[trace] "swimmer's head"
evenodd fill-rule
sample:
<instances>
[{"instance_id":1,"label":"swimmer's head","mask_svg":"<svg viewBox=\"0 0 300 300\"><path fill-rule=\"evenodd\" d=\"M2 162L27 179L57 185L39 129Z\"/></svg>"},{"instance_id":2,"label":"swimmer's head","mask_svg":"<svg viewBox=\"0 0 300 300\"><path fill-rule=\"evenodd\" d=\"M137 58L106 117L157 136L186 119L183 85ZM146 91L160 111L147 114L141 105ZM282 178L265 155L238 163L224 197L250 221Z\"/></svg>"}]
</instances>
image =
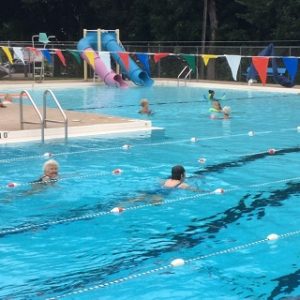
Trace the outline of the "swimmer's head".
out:
<instances>
[{"instance_id":1,"label":"swimmer's head","mask_svg":"<svg viewBox=\"0 0 300 300\"><path fill-rule=\"evenodd\" d=\"M182 180L185 176L185 171L184 167L180 165L177 165L173 167L171 173L172 173L171 178L171 179L176 180Z\"/></svg>"},{"instance_id":2,"label":"swimmer's head","mask_svg":"<svg viewBox=\"0 0 300 300\"><path fill-rule=\"evenodd\" d=\"M56 178L58 175L59 164L55 160L51 159L53 160L48 160L48 161L44 163L43 167L44 175L48 176L50 178Z\"/></svg>"},{"instance_id":3,"label":"swimmer's head","mask_svg":"<svg viewBox=\"0 0 300 300\"><path fill-rule=\"evenodd\" d=\"M7 94L4 95L4 101L12 102L12 96L11 95L7 93Z\"/></svg>"},{"instance_id":4,"label":"swimmer's head","mask_svg":"<svg viewBox=\"0 0 300 300\"><path fill-rule=\"evenodd\" d=\"M142 98L144 99L141 99L140 104L142 107L148 106L149 102L146 98Z\"/></svg>"},{"instance_id":5,"label":"swimmer's head","mask_svg":"<svg viewBox=\"0 0 300 300\"><path fill-rule=\"evenodd\" d=\"M210 94L214 94L216 93L212 90L209 90L208 93Z\"/></svg>"},{"instance_id":6,"label":"swimmer's head","mask_svg":"<svg viewBox=\"0 0 300 300\"><path fill-rule=\"evenodd\" d=\"M224 108L223 106L223 113L227 115L229 115L231 112L231 108L229 106L225 106Z\"/></svg>"}]
</instances>

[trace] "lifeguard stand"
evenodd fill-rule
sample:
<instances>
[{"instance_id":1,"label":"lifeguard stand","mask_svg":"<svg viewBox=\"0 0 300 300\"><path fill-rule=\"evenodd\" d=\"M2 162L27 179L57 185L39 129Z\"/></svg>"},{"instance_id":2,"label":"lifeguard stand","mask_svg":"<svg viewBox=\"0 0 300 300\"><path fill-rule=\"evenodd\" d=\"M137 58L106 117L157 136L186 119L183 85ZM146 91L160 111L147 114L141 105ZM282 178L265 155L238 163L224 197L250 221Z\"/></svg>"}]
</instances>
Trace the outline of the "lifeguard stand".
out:
<instances>
[{"instance_id":1,"label":"lifeguard stand","mask_svg":"<svg viewBox=\"0 0 300 300\"><path fill-rule=\"evenodd\" d=\"M41 52L40 54L34 54L33 59L33 78L35 81L42 82L44 79L44 67L45 69L44 58ZM35 43L42 43L44 48L44 50L51 41L51 39L55 39L57 38L53 35L47 36L47 34L45 33L40 33L37 35L33 35L32 38L32 47L35 48Z\"/></svg>"},{"instance_id":2,"label":"lifeguard stand","mask_svg":"<svg viewBox=\"0 0 300 300\"><path fill-rule=\"evenodd\" d=\"M119 29L111 30L107 30L99 29L99 28L95 30L90 30L84 29L83 32L83 37L86 37L88 32L96 32L97 34L97 50L95 49L99 54L99 51L102 51L101 33L104 32L114 32L116 36L118 43L120 43L120 31ZM88 79L88 65L86 61L84 59L84 80L87 81ZM116 73L119 74L120 74L120 67L117 63L116 68ZM94 72L94 76L93 77L95 81L98 75Z\"/></svg>"}]
</instances>

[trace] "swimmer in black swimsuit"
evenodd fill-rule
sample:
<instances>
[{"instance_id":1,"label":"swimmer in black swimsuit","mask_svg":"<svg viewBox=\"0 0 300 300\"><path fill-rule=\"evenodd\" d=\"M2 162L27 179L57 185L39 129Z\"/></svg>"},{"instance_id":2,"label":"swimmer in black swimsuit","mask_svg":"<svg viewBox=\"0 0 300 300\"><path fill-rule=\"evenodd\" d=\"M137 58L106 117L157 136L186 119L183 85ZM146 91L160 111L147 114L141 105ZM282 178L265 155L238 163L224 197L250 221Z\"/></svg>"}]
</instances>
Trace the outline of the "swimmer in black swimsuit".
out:
<instances>
[{"instance_id":1,"label":"swimmer in black swimsuit","mask_svg":"<svg viewBox=\"0 0 300 300\"><path fill-rule=\"evenodd\" d=\"M185 183L184 184L185 176L185 171L184 167L180 165L177 165L173 167L171 171L171 178L167 180L166 181L163 186L166 188L177 188L186 189L190 187Z\"/></svg>"},{"instance_id":2,"label":"swimmer in black swimsuit","mask_svg":"<svg viewBox=\"0 0 300 300\"><path fill-rule=\"evenodd\" d=\"M36 184L40 183L41 184L48 184L56 182L58 179L58 174L59 164L54 160L49 160L43 165L44 175L37 180L30 183Z\"/></svg>"}]
</instances>

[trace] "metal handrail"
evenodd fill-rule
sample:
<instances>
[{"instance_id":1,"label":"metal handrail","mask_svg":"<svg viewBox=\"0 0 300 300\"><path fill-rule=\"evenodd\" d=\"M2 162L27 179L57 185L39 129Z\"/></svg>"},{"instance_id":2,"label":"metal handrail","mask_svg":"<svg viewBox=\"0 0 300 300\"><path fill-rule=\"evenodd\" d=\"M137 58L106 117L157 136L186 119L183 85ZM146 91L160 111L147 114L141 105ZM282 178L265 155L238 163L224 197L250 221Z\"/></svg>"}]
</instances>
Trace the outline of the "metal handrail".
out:
<instances>
[{"instance_id":1,"label":"metal handrail","mask_svg":"<svg viewBox=\"0 0 300 300\"><path fill-rule=\"evenodd\" d=\"M177 86L179 86L179 83L180 77L188 67L189 66L185 66L182 70L177 77Z\"/></svg>"},{"instance_id":2,"label":"metal handrail","mask_svg":"<svg viewBox=\"0 0 300 300\"><path fill-rule=\"evenodd\" d=\"M193 70L191 69L189 69L189 71L185 76L184 78L185 82L185 86L186 84L187 76L188 78Z\"/></svg>"},{"instance_id":3,"label":"metal handrail","mask_svg":"<svg viewBox=\"0 0 300 300\"><path fill-rule=\"evenodd\" d=\"M69 139L68 138L68 119L60 104L58 100L54 94L52 90L48 89L44 91L43 96L43 120L44 128L48 127L47 126L47 122L58 123L64 123L65 133L65 140ZM63 118L63 121L47 119L47 105L46 107L47 94L50 94L52 98L59 110Z\"/></svg>"},{"instance_id":4,"label":"metal handrail","mask_svg":"<svg viewBox=\"0 0 300 300\"><path fill-rule=\"evenodd\" d=\"M41 140L43 144L44 142L44 121L43 117L35 103L33 99L27 90L23 90L20 94L20 122L21 130L25 129L24 128L24 124L40 124L41 126ZM23 95L25 94L27 96L37 114L40 120L40 122L39 123L35 122L24 121L23 110Z\"/></svg>"}]
</instances>

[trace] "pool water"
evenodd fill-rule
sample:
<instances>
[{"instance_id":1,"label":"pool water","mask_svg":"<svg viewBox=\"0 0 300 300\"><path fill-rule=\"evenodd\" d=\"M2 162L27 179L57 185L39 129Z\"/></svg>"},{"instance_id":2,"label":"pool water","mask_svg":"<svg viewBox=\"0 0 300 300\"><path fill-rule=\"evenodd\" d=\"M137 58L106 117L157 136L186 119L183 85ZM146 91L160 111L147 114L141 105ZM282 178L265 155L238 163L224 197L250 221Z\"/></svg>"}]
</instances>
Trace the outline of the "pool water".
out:
<instances>
[{"instance_id":1,"label":"pool water","mask_svg":"<svg viewBox=\"0 0 300 300\"><path fill-rule=\"evenodd\" d=\"M300 253L299 224L300 203L299 146L299 95L250 91L216 90L217 98L226 93L226 99L221 101L223 106L228 105L232 110L232 119L210 119L208 110L207 90L202 88L172 87L136 88L124 90L101 87L61 89L54 90L64 108L126 117L151 119L154 125L165 129L152 132L128 135L72 139L66 144L61 141L52 141L42 145L35 143L1 146L0 151L0 207L1 211L0 234L0 299L9 299L229 299L278 299L300 296L300 274L299 257ZM60 163L60 180L52 186L38 187L28 184L40 176L47 151ZM166 193L160 189L162 181L169 176L171 167L178 163L187 169L187 183L198 191L176 190ZM155 115L149 116L138 115L140 98L148 98ZM180 267L171 267L169 263L178 258L184 259L187 263ZM281 236L278 241L265 241L272 232ZM126 209L120 214L109 213L114 206ZM41 90L32 90L34 97L41 98ZM18 187L7 188L7 182L17 182ZM120 168L123 172L117 176L111 172ZM223 194L213 193L217 189L225 189ZM277 149L273 156L268 153L269 149ZM206 164L199 163L200 158L206 158ZM124 144L131 145L129 149L121 149ZM249 131L255 134L249 137Z\"/></svg>"}]
</instances>

